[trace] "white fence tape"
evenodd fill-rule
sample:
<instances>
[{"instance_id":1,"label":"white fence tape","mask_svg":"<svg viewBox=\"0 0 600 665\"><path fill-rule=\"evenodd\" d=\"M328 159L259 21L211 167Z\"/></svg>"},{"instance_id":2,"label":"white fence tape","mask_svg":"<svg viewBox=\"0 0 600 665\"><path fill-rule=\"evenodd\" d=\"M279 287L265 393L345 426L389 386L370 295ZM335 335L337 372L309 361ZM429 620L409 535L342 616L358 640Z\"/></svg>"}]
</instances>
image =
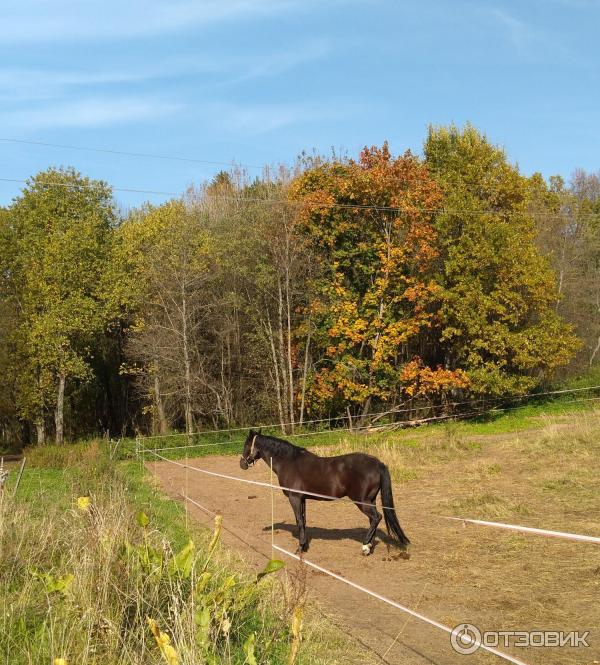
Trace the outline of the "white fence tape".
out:
<instances>
[{"instance_id":1,"label":"white fence tape","mask_svg":"<svg viewBox=\"0 0 600 665\"><path fill-rule=\"evenodd\" d=\"M296 488L291 488L260 481L256 481L220 473L210 471L178 462L165 457L150 449L142 449L142 451L152 454L163 461L173 464L182 468L191 470L215 477L236 481L247 484L273 489L283 490L327 500L350 502L356 504L372 506L373 504L369 502L354 501L346 497L336 497L303 490ZM381 506L383 509L394 510L394 507Z\"/></svg>"},{"instance_id":2,"label":"white fence tape","mask_svg":"<svg viewBox=\"0 0 600 665\"><path fill-rule=\"evenodd\" d=\"M368 415L370 417L382 417L386 415L447 407L461 406L465 404L475 404L483 402L492 402L514 400L520 400L555 395L575 393L594 390L600 390L600 385L586 387L548 391L537 393L528 393L521 395L515 395L503 397L477 399L438 405L426 405L400 409L393 409ZM345 420L349 417L345 415L336 417L311 420L305 420L301 423L295 422L255 425L250 425L243 427L207 430L188 433L175 433L141 437L141 439L154 439L174 437L190 437L188 436L244 431L248 429L271 428L279 429L283 426L303 426L309 424Z\"/></svg>"},{"instance_id":3,"label":"white fence tape","mask_svg":"<svg viewBox=\"0 0 600 665\"><path fill-rule=\"evenodd\" d=\"M453 629L448 627L382 595L358 584L291 552L273 543L273 548L327 575L400 610L412 616L452 635ZM444 519L519 531L534 534L600 544L600 538L591 536L554 531L474 519L438 516ZM335 497L278 486L271 483L250 480L206 470L180 463L160 455L154 451L146 449L141 449L164 461L182 468L197 471L211 476L258 486L298 492L320 498L340 500L340 497ZM525 662L487 645L465 634L460 638L471 644L475 644L482 649L516 665L527 665ZM185 495L184 498L210 514L216 514Z\"/></svg>"},{"instance_id":4,"label":"white fence tape","mask_svg":"<svg viewBox=\"0 0 600 665\"><path fill-rule=\"evenodd\" d=\"M494 407L486 411L477 411L449 414L414 420L396 421L390 425L396 426L415 426L443 420L459 420L463 418L479 417L486 415L503 413L527 407L526 405L501 408ZM294 439L304 437L312 437L324 435L333 435L342 432L367 432L371 433L384 432L389 429L389 425L379 426L370 425L316 431L285 435L287 439ZM188 450L198 448L228 446L244 443L245 439L233 439L226 441L209 443L189 444L181 446L161 447L153 448L154 451ZM600 401L600 396L591 398L582 398L570 400L563 404L569 404ZM156 437L143 437L139 440L151 440ZM172 436L180 436L176 434Z\"/></svg>"},{"instance_id":5,"label":"white fence tape","mask_svg":"<svg viewBox=\"0 0 600 665\"><path fill-rule=\"evenodd\" d=\"M142 449L142 451L147 452L164 461L183 468L199 472L211 476L267 488L283 490L334 501L342 501L362 505L373 505L367 502L354 501L346 497L336 497L273 484L265 482L252 480L210 471L178 462L165 457L150 449ZM467 522L484 526L489 526L560 538L569 539L575 541L600 544L600 538L586 535L540 529L522 526L464 518L434 515L440 519ZM382 510L396 510L392 507L382 506Z\"/></svg>"},{"instance_id":6,"label":"white fence tape","mask_svg":"<svg viewBox=\"0 0 600 665\"><path fill-rule=\"evenodd\" d=\"M290 557L300 561L304 564L317 570L327 575L402 611L447 633L452 635L453 630L445 625L427 617L380 594L347 579L302 557L288 551L274 544L273 548ZM519 665L528 665L523 661L494 648L485 645L480 641L466 635L460 637L470 644L476 644L481 649L491 653L509 662Z\"/></svg>"},{"instance_id":7,"label":"white fence tape","mask_svg":"<svg viewBox=\"0 0 600 665\"><path fill-rule=\"evenodd\" d=\"M518 525L466 518L454 517L444 517L444 519L469 523L479 525L493 527L527 533L582 542L586 542L600 544L600 537L549 530Z\"/></svg>"}]
</instances>

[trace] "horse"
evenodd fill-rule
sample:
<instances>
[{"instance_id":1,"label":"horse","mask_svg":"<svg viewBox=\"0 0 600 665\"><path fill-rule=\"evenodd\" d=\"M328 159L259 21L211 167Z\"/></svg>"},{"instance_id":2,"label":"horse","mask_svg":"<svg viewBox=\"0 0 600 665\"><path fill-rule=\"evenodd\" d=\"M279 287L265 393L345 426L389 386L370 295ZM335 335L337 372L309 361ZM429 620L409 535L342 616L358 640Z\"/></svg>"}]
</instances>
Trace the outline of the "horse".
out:
<instances>
[{"instance_id":1,"label":"horse","mask_svg":"<svg viewBox=\"0 0 600 665\"><path fill-rule=\"evenodd\" d=\"M294 513L298 529L298 552L307 552L308 540L306 533L306 500L333 500L348 496L369 519L369 526L362 544L362 553L366 556L371 554L376 530L382 518L376 507L376 499L380 491L387 533L398 546L405 549L410 542L400 525L394 507L390 474L387 466L374 456L362 453L354 453L330 457L321 457L304 448L296 446L285 440L271 436L263 435L250 429L244 444L239 464L245 471L259 459L263 460L276 474L284 495L288 497Z\"/></svg>"}]
</instances>

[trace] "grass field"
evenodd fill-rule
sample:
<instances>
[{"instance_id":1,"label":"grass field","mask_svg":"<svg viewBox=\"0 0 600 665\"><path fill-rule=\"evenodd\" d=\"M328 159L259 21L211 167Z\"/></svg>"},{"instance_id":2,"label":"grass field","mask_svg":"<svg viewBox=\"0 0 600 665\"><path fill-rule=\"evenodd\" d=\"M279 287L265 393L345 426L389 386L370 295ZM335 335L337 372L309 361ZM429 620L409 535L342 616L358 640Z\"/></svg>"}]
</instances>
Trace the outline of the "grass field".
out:
<instances>
[{"instance_id":1,"label":"grass field","mask_svg":"<svg viewBox=\"0 0 600 665\"><path fill-rule=\"evenodd\" d=\"M308 534L313 536L309 558L373 590L381 592L451 627L469 620L484 630L536 630L591 631L590 648L511 650L514 655L533 665L589 664L600 659L600 607L596 601L600 591L600 546L453 522L444 517L474 518L600 536L600 412L592 402L569 404L560 401L543 409L530 407L501 414L485 421L456 422L397 431L362 433L337 431L337 440L313 449L324 456L364 450L382 459L391 468L398 514L412 541L409 560L391 563L382 544L365 566L357 555L364 522L351 505L310 504ZM227 517L233 527L260 533L269 522L268 507L259 489L249 498L247 487L231 481L218 482L189 471L190 490L198 501L228 508ZM166 487L182 487L188 480L182 468L163 463L148 465ZM246 478L237 468L237 461L223 456L209 460L193 459L192 466ZM448 642L439 634L425 647L432 662L456 662L437 650ZM423 651L421 627L412 623L404 638L411 648ZM390 610L371 608L370 627L382 626ZM337 587L321 598L335 612L342 591ZM278 525L294 522L288 505L278 513ZM268 469L260 463L251 477L268 482ZM276 492L277 507L287 502ZM372 628L359 636L366 641ZM353 595L346 603L361 603ZM402 662L402 652L391 662ZM317 436L309 442L314 446L320 441ZM286 541L293 550L294 537Z\"/></svg>"},{"instance_id":2,"label":"grass field","mask_svg":"<svg viewBox=\"0 0 600 665\"><path fill-rule=\"evenodd\" d=\"M418 428L409 427L396 432L390 429L392 422L384 418L376 424L388 441L399 442L421 437L438 436L444 437L449 428L458 433L487 434L507 433L539 427L539 418L589 411L594 409L600 402L600 369L565 385L563 389L573 389L579 392L563 394L531 396L527 398L490 402L489 406L477 404L485 413L464 418L446 418L429 422ZM201 433L190 436L178 432L163 436L146 436L139 439L139 447L145 460L154 459L152 451L157 450L161 456L173 459L221 454L239 454L248 431L247 427L234 430ZM343 437L363 441L366 435L370 441L378 436L376 428L357 428L353 433L342 427L325 428L323 423L315 423L316 429L296 428L294 433L283 433L281 428L274 426L262 428L263 433L285 438L300 446L308 447L334 445ZM136 440L125 437L114 444L115 457L119 459L131 459L136 457ZM471 413L472 407L466 406L466 413Z\"/></svg>"},{"instance_id":3,"label":"grass field","mask_svg":"<svg viewBox=\"0 0 600 665\"><path fill-rule=\"evenodd\" d=\"M435 518L445 516L473 518L596 536L600 536L600 409L569 411L562 408L503 417L492 423L453 423L437 428L424 429L396 437L378 435L370 437L367 450L384 461L390 468L401 510L419 513L427 520L429 534L440 533L439 542L427 537L427 548L414 563L413 577L437 592L430 595L431 613L442 607L456 607L443 618L449 626L476 617L479 625L488 629L591 631L590 649L568 649L522 654L525 662L567 664L599 662L600 654L600 546L529 535L480 526L466 526L461 536L449 534L452 524ZM366 449L356 437L345 437L336 445L321 449L322 454L336 454Z\"/></svg>"},{"instance_id":4,"label":"grass field","mask_svg":"<svg viewBox=\"0 0 600 665\"><path fill-rule=\"evenodd\" d=\"M14 665L40 665L63 657L69 665L240 663L288 663L291 650L299 647L296 663L332 662L317 655L324 640L337 662L343 662L350 647L303 604L303 591L281 593L286 577L267 575L259 580L234 553L219 545L214 533L187 524L183 507L156 492L140 465L129 461L113 465L99 441L53 450L46 449L30 456L31 466L25 472L15 500L10 483L0 498L0 661ZM305 612L302 644L293 637L293 619L300 610ZM147 618L154 620L164 636L153 637Z\"/></svg>"},{"instance_id":5,"label":"grass field","mask_svg":"<svg viewBox=\"0 0 600 665\"><path fill-rule=\"evenodd\" d=\"M168 664L168 649L158 644L146 623L150 617L169 638L179 663L287 663L294 644L292 625L295 609L303 604L301 589L284 590L282 574L257 581L237 554L218 545L211 550L212 533L189 524L183 506L159 494L138 461L131 459L135 441L122 441L116 451L105 440L58 447L49 446L27 450L27 467L15 501L9 484L0 500L0 660L17 665L37 665L62 656L69 664ZM595 401L574 401L571 396L534 403L466 421L448 421L416 428L365 433L333 430L292 439L328 455L361 450L376 455L390 467L398 499L430 515L427 531L435 534L437 517L448 515L501 521L579 533L600 534L600 412ZM481 605L480 621L489 627L520 629L587 629L600 626L600 548L469 526L459 543L450 534L428 544L411 563L411 576L433 590L421 598L422 605L450 626L466 619L459 611L462 601L472 608ZM361 662L352 643L305 607L304 635L297 663ZM169 458L240 453L242 436L225 445L167 451ZM594 633L595 643L582 659L579 653L550 653L541 663L590 663L600 658L600 634ZM77 497L90 497L90 508L77 508ZM180 435L154 442L181 444ZM202 443L222 442L221 432ZM450 586L444 591L437 581L444 578ZM436 613L441 606L447 608L444 617ZM464 597L450 595L465 588ZM192 538L194 552L185 549Z\"/></svg>"}]
</instances>

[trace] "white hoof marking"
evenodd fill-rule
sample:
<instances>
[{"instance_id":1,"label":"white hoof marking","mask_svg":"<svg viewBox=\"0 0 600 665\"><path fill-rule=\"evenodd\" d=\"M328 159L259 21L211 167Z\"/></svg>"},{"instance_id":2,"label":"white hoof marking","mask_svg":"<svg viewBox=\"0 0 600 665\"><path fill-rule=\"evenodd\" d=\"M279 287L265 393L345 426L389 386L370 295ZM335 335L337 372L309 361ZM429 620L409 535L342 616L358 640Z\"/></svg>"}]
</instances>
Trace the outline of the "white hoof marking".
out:
<instances>
[{"instance_id":1,"label":"white hoof marking","mask_svg":"<svg viewBox=\"0 0 600 665\"><path fill-rule=\"evenodd\" d=\"M371 552L371 545L369 544L363 544L362 547L362 551L363 555L369 555Z\"/></svg>"}]
</instances>

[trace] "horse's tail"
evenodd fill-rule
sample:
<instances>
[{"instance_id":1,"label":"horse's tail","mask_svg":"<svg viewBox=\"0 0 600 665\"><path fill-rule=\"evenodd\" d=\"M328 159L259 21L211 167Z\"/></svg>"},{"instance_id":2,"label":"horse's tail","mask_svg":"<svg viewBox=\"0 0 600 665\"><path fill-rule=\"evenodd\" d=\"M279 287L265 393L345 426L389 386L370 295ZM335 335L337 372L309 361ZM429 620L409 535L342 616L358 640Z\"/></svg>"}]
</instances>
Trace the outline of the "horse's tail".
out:
<instances>
[{"instance_id":1,"label":"horse's tail","mask_svg":"<svg viewBox=\"0 0 600 665\"><path fill-rule=\"evenodd\" d=\"M394 506L390 473L386 465L380 462L380 473L381 495L384 515L386 526L389 536L396 540L401 546L405 547L411 542L402 529L399 522L395 511Z\"/></svg>"}]
</instances>

